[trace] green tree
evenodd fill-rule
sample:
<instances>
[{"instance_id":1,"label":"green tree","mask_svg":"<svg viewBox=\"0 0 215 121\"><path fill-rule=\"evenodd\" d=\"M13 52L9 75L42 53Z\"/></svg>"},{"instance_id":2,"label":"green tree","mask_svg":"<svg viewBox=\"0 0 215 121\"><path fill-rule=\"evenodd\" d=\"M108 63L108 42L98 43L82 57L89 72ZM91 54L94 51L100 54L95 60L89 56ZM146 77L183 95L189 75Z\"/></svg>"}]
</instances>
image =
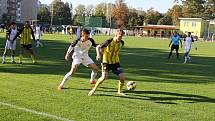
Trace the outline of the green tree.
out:
<instances>
[{"instance_id":1,"label":"green tree","mask_svg":"<svg viewBox=\"0 0 215 121\"><path fill-rule=\"evenodd\" d=\"M67 24L65 25L70 24L71 24L71 11L69 3L65 3L60 0L54 0L51 5L53 8L53 24L58 25Z\"/></svg>"},{"instance_id":2,"label":"green tree","mask_svg":"<svg viewBox=\"0 0 215 121\"><path fill-rule=\"evenodd\" d=\"M151 9L147 10L147 12L145 16L145 22L148 24L152 24L156 25L157 24L159 19L162 17L160 13L159 12L154 10L154 8L149 8Z\"/></svg>"},{"instance_id":3,"label":"green tree","mask_svg":"<svg viewBox=\"0 0 215 121\"><path fill-rule=\"evenodd\" d=\"M79 4L75 9L75 15L80 16L85 16L85 6L81 4Z\"/></svg>"},{"instance_id":4,"label":"green tree","mask_svg":"<svg viewBox=\"0 0 215 121\"><path fill-rule=\"evenodd\" d=\"M107 11L107 7L105 3L99 3L101 4L97 4L95 10L95 16L101 16L101 17L105 16Z\"/></svg>"},{"instance_id":5,"label":"green tree","mask_svg":"<svg viewBox=\"0 0 215 121\"><path fill-rule=\"evenodd\" d=\"M51 18L51 14L48 8L44 7L43 7L41 8L40 8L38 13L37 18L39 21L39 23L50 23Z\"/></svg>"}]
</instances>

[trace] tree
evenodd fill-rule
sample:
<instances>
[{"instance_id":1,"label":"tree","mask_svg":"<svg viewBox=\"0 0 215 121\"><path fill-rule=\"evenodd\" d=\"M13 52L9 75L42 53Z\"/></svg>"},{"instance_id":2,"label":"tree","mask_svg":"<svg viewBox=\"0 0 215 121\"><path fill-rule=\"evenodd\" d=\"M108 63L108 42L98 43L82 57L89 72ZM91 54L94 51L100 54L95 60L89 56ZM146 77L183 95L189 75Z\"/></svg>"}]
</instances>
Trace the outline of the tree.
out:
<instances>
[{"instance_id":1,"label":"tree","mask_svg":"<svg viewBox=\"0 0 215 121\"><path fill-rule=\"evenodd\" d=\"M37 17L37 19L38 19L40 23L50 23L51 18L51 14L48 8L44 7L41 7L39 10Z\"/></svg>"},{"instance_id":2,"label":"tree","mask_svg":"<svg viewBox=\"0 0 215 121\"><path fill-rule=\"evenodd\" d=\"M178 18L183 16L182 13L182 6L177 4L175 5L170 9L168 10L165 16L167 16L171 17L172 21L171 23L174 25L179 25L179 19Z\"/></svg>"},{"instance_id":3,"label":"tree","mask_svg":"<svg viewBox=\"0 0 215 121\"><path fill-rule=\"evenodd\" d=\"M116 24L117 28L120 28L125 26L126 20L125 18L128 12L128 8L126 4L125 5L124 0L117 0L113 9L113 15L116 20Z\"/></svg>"},{"instance_id":4,"label":"tree","mask_svg":"<svg viewBox=\"0 0 215 121\"><path fill-rule=\"evenodd\" d=\"M205 0L187 0L183 1L183 7L182 9L183 17L192 18L196 17L197 18L201 17L203 15L202 13L204 12L204 8Z\"/></svg>"},{"instance_id":5,"label":"tree","mask_svg":"<svg viewBox=\"0 0 215 121\"><path fill-rule=\"evenodd\" d=\"M86 11L85 9L86 16L93 16L94 14L94 6L93 5L89 5L87 6L86 7Z\"/></svg>"},{"instance_id":6,"label":"tree","mask_svg":"<svg viewBox=\"0 0 215 121\"><path fill-rule=\"evenodd\" d=\"M171 16L165 16L159 19L157 24L160 25L172 25L173 23L172 24L172 20Z\"/></svg>"},{"instance_id":7,"label":"tree","mask_svg":"<svg viewBox=\"0 0 215 121\"><path fill-rule=\"evenodd\" d=\"M105 3L101 3L97 5L95 9L95 16L101 16L102 17L106 15L106 13L107 7Z\"/></svg>"},{"instance_id":8,"label":"tree","mask_svg":"<svg viewBox=\"0 0 215 121\"><path fill-rule=\"evenodd\" d=\"M67 24L65 25L70 24L71 24L71 13L70 13L71 11L69 3L65 3L60 0L54 0L51 5L53 8L53 24L58 25Z\"/></svg>"},{"instance_id":9,"label":"tree","mask_svg":"<svg viewBox=\"0 0 215 121\"><path fill-rule=\"evenodd\" d=\"M78 16L85 16L85 6L81 4L79 4L75 9L75 14Z\"/></svg>"},{"instance_id":10,"label":"tree","mask_svg":"<svg viewBox=\"0 0 215 121\"><path fill-rule=\"evenodd\" d=\"M154 8L149 8L151 9L147 10L147 12L145 16L145 22L148 24L157 24L159 19L162 17L160 13L159 12L154 10Z\"/></svg>"}]
</instances>

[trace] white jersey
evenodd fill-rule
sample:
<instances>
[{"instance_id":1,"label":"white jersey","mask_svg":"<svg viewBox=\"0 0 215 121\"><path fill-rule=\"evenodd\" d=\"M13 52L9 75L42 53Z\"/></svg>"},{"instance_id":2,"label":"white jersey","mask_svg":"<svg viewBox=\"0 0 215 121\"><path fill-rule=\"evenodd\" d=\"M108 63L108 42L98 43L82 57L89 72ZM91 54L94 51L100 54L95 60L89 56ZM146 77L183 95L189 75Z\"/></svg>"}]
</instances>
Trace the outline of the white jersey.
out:
<instances>
[{"instance_id":1,"label":"white jersey","mask_svg":"<svg viewBox=\"0 0 215 121\"><path fill-rule=\"evenodd\" d=\"M8 32L9 36L9 37L7 41L6 42L5 49L17 50L16 49L16 41L15 39L13 43L10 42L13 40L17 33L18 32L17 29L12 29L8 31L9 33Z\"/></svg>"},{"instance_id":2,"label":"white jersey","mask_svg":"<svg viewBox=\"0 0 215 121\"><path fill-rule=\"evenodd\" d=\"M17 29L11 29L11 31L9 35L9 39L8 37L9 41L13 40L17 33Z\"/></svg>"},{"instance_id":3,"label":"white jersey","mask_svg":"<svg viewBox=\"0 0 215 121\"><path fill-rule=\"evenodd\" d=\"M87 56L88 56L88 53L90 49L92 46L96 47L95 41L94 40L90 38L90 39L84 42L83 43L82 39L78 39L74 42L72 43L72 47L74 47L74 50L73 57L76 56L80 58Z\"/></svg>"},{"instance_id":4,"label":"white jersey","mask_svg":"<svg viewBox=\"0 0 215 121\"><path fill-rule=\"evenodd\" d=\"M35 39L40 39L41 33L40 27L38 26L36 26L35 31L35 35L36 33Z\"/></svg>"},{"instance_id":5,"label":"white jersey","mask_svg":"<svg viewBox=\"0 0 215 121\"><path fill-rule=\"evenodd\" d=\"M185 52L189 52L190 51L193 40L192 37L186 37L185 39L184 46L184 50Z\"/></svg>"}]
</instances>

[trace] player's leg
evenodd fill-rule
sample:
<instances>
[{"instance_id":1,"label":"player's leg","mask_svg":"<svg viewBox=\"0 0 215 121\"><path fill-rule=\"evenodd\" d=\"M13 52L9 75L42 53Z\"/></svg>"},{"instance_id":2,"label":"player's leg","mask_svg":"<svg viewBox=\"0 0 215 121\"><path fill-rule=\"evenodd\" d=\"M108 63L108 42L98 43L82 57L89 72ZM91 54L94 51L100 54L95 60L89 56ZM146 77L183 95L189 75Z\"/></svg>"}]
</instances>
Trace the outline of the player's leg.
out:
<instances>
[{"instance_id":1,"label":"player's leg","mask_svg":"<svg viewBox=\"0 0 215 121\"><path fill-rule=\"evenodd\" d=\"M14 57L15 57L16 44L16 41L14 41L11 49L11 63L15 63Z\"/></svg>"},{"instance_id":2,"label":"player's leg","mask_svg":"<svg viewBox=\"0 0 215 121\"><path fill-rule=\"evenodd\" d=\"M23 56L25 47L27 47L25 45L21 44L20 52L19 59L19 63L22 64Z\"/></svg>"},{"instance_id":3,"label":"player's leg","mask_svg":"<svg viewBox=\"0 0 215 121\"><path fill-rule=\"evenodd\" d=\"M103 63L102 70L102 75L98 80L93 88L88 94L88 96L90 96L94 94L96 90L104 81L105 80L108 78L108 73L107 64L104 65Z\"/></svg>"},{"instance_id":4,"label":"player's leg","mask_svg":"<svg viewBox=\"0 0 215 121\"><path fill-rule=\"evenodd\" d=\"M70 71L66 74L58 87L58 91L59 90L63 89L65 84L72 76L73 75L74 75L78 67L78 66L81 62L82 61L78 58L73 58L73 60Z\"/></svg>"},{"instance_id":5,"label":"player's leg","mask_svg":"<svg viewBox=\"0 0 215 121\"><path fill-rule=\"evenodd\" d=\"M125 81L125 74L124 73L120 73L119 75L119 79L118 92L117 94L124 96L126 95L122 92L122 91Z\"/></svg>"},{"instance_id":6,"label":"player's leg","mask_svg":"<svg viewBox=\"0 0 215 121\"><path fill-rule=\"evenodd\" d=\"M8 52L10 48L10 43L7 39L5 46L5 47L2 58L2 63L3 65L6 61L6 57Z\"/></svg>"},{"instance_id":7,"label":"player's leg","mask_svg":"<svg viewBox=\"0 0 215 121\"><path fill-rule=\"evenodd\" d=\"M96 77L98 72L98 68L96 64L94 63L92 63L88 65L89 69L90 67L92 71L91 73L91 77L90 82L92 84L96 84Z\"/></svg>"},{"instance_id":8,"label":"player's leg","mask_svg":"<svg viewBox=\"0 0 215 121\"><path fill-rule=\"evenodd\" d=\"M172 45L171 48L171 50L170 50L168 58L171 58L172 52L174 49L174 45Z\"/></svg>"},{"instance_id":9,"label":"player's leg","mask_svg":"<svg viewBox=\"0 0 215 121\"><path fill-rule=\"evenodd\" d=\"M5 64L6 60L7 52L8 54L8 49L5 48L2 58L2 64Z\"/></svg>"},{"instance_id":10,"label":"player's leg","mask_svg":"<svg viewBox=\"0 0 215 121\"><path fill-rule=\"evenodd\" d=\"M179 45L178 44L175 48L176 50L176 54L178 60L179 58Z\"/></svg>"},{"instance_id":11,"label":"player's leg","mask_svg":"<svg viewBox=\"0 0 215 121\"><path fill-rule=\"evenodd\" d=\"M97 66L89 56L86 56L83 61L82 64L86 66L87 67L91 68L92 72L91 73L91 77L90 82L91 84L95 84L96 82L95 78L96 78L98 70L98 67Z\"/></svg>"},{"instance_id":12,"label":"player's leg","mask_svg":"<svg viewBox=\"0 0 215 121\"><path fill-rule=\"evenodd\" d=\"M30 44L28 45L27 46L27 50L29 50L32 61L33 64L37 63L36 62L36 57L33 51L32 45Z\"/></svg>"},{"instance_id":13,"label":"player's leg","mask_svg":"<svg viewBox=\"0 0 215 121\"><path fill-rule=\"evenodd\" d=\"M123 85L124 87L125 79L125 74L123 72L122 68L120 68L120 64L115 64L113 68L112 69L112 70L114 73L115 74L119 77L118 91L117 94L125 96L123 95L125 95L122 91Z\"/></svg>"}]
</instances>

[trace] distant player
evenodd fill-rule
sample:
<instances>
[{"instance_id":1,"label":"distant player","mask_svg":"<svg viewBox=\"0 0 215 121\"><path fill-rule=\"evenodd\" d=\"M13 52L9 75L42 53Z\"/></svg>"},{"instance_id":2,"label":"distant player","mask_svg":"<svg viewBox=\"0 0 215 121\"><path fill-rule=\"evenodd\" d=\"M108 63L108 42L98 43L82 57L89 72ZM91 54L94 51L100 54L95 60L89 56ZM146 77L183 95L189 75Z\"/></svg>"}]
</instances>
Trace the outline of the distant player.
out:
<instances>
[{"instance_id":1,"label":"distant player","mask_svg":"<svg viewBox=\"0 0 215 121\"><path fill-rule=\"evenodd\" d=\"M105 80L108 78L109 72L110 70L116 75L119 77L118 93L117 94L124 96L126 95L122 92L122 89L124 85L125 76L121 67L120 66L119 54L120 50L124 45L124 40L123 42L122 38L124 34L123 30L119 29L118 28L115 34L115 37L105 41L105 42L97 46L96 51L97 49L97 60L100 60L101 58L101 50L103 50L103 54L102 71L102 75L98 80L96 83L96 84L92 90L88 93L88 96L90 96L94 94L96 90L103 82Z\"/></svg>"},{"instance_id":2,"label":"distant player","mask_svg":"<svg viewBox=\"0 0 215 121\"><path fill-rule=\"evenodd\" d=\"M98 69L97 66L89 56L88 53L89 49L93 46L94 47L98 46L97 45L93 39L88 37L90 33L89 30L84 29L81 34L81 38L74 41L70 46L68 50L66 55L65 56L65 60L69 61L68 60L70 56L69 56L72 52L72 58L73 60L70 71L66 74L58 87L58 90L60 90L64 89L64 85L75 73L79 65L82 64L92 69L90 82L91 84L95 84L96 83L95 79L97 74Z\"/></svg>"},{"instance_id":3,"label":"distant player","mask_svg":"<svg viewBox=\"0 0 215 121\"><path fill-rule=\"evenodd\" d=\"M34 65L36 62L36 58L34 54L31 42L31 35L33 39L35 42L35 39L34 32L29 23L29 21L26 21L24 25L21 29L19 32L18 30L18 32L14 38L13 41L14 42L16 38L20 35L21 35L20 42L21 46L20 51L20 56L19 63L22 64L23 56L24 52L24 48L25 49L29 51L31 56L32 62Z\"/></svg>"},{"instance_id":4,"label":"distant player","mask_svg":"<svg viewBox=\"0 0 215 121\"><path fill-rule=\"evenodd\" d=\"M193 42L194 44L194 40L192 36L191 37L191 32L188 32L188 34L186 38L184 40L184 63L187 63L192 61L192 59L189 55L191 48ZM197 50L197 46L195 49Z\"/></svg>"},{"instance_id":5,"label":"distant player","mask_svg":"<svg viewBox=\"0 0 215 121\"><path fill-rule=\"evenodd\" d=\"M172 43L171 49L169 53L168 59L169 58L171 58L172 52L174 50L176 50L176 54L178 60L179 58L179 51L178 53L179 49L179 41L181 45L182 48L182 42L179 35L178 36L177 32L175 32L170 41L169 46L169 48Z\"/></svg>"},{"instance_id":6,"label":"distant player","mask_svg":"<svg viewBox=\"0 0 215 121\"><path fill-rule=\"evenodd\" d=\"M42 32L40 26L38 24L35 28L35 38L37 42L36 43L36 47L42 47L43 45L40 41L41 35L42 37Z\"/></svg>"},{"instance_id":7,"label":"distant player","mask_svg":"<svg viewBox=\"0 0 215 121\"><path fill-rule=\"evenodd\" d=\"M15 22L12 22L9 29L7 30L6 35L6 42L5 49L3 54L2 63L3 65L6 61L6 56L9 50L11 53L11 63L15 63L14 56L15 56L16 44L16 38L13 42L13 40L17 33L17 29L16 24Z\"/></svg>"},{"instance_id":8,"label":"distant player","mask_svg":"<svg viewBox=\"0 0 215 121\"><path fill-rule=\"evenodd\" d=\"M80 39L81 35L81 29L79 25L76 32L77 39Z\"/></svg>"}]
</instances>

